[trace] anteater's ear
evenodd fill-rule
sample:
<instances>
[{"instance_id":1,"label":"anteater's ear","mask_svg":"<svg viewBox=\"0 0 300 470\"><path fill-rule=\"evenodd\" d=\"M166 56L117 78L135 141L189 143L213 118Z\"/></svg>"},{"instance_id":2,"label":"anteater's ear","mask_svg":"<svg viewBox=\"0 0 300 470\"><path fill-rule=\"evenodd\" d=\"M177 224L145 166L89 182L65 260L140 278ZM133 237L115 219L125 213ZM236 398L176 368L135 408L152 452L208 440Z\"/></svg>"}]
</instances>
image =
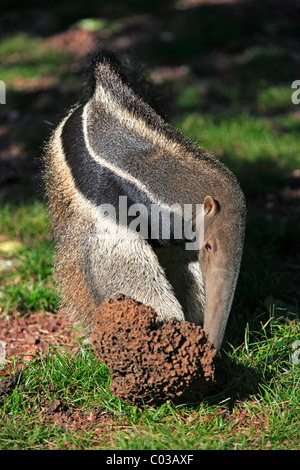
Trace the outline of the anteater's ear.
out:
<instances>
[{"instance_id":1,"label":"anteater's ear","mask_svg":"<svg viewBox=\"0 0 300 470\"><path fill-rule=\"evenodd\" d=\"M205 221L206 219L209 223L212 221L219 211L220 206L219 205L217 201L215 200L210 196L206 196L203 203L204 207L204 211Z\"/></svg>"}]
</instances>

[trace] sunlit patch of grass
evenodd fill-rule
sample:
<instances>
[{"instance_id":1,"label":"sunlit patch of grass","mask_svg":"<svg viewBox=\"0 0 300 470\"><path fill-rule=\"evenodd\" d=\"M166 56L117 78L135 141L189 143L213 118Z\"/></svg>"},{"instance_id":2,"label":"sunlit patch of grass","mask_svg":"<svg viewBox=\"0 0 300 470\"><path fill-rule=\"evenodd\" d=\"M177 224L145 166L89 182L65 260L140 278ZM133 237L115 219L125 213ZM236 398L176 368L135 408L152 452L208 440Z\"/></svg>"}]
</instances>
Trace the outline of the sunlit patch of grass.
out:
<instances>
[{"instance_id":1,"label":"sunlit patch of grass","mask_svg":"<svg viewBox=\"0 0 300 470\"><path fill-rule=\"evenodd\" d=\"M17 206L6 203L1 205L0 214L1 235L10 238L17 238L25 242L34 242L35 240L44 239L49 237L50 224L47 209L44 203L34 199L27 202L21 203Z\"/></svg>"},{"instance_id":2,"label":"sunlit patch of grass","mask_svg":"<svg viewBox=\"0 0 300 470\"><path fill-rule=\"evenodd\" d=\"M89 31L100 31L110 33L116 33L121 31L122 29L122 25L120 22L116 21L111 21L105 18L83 18L79 20L78 20L75 25L80 28Z\"/></svg>"},{"instance_id":3,"label":"sunlit patch of grass","mask_svg":"<svg viewBox=\"0 0 300 470\"><path fill-rule=\"evenodd\" d=\"M8 204L3 205L0 211L0 219L2 230L1 236L2 240L18 242L18 250L15 249L16 244L12 244L12 252L1 253L2 281L0 288L0 303L5 312L13 310L24 312L31 310L43 310L56 311L58 303L58 297L52 281L53 244L50 238L48 215L44 204L37 201L22 204L17 209Z\"/></svg>"},{"instance_id":4,"label":"sunlit patch of grass","mask_svg":"<svg viewBox=\"0 0 300 470\"><path fill-rule=\"evenodd\" d=\"M199 113L192 113L185 117L176 119L176 123L183 131L187 136L196 141L201 145L214 151L218 156L222 157L222 154L230 154L242 161L251 161L255 162L262 158L267 158L278 164L289 165L295 168L300 165L300 148L297 136L290 132L286 129L281 132L274 129L272 123L263 117L256 117L249 115L227 115L215 116L211 114L204 115Z\"/></svg>"},{"instance_id":5,"label":"sunlit patch of grass","mask_svg":"<svg viewBox=\"0 0 300 470\"><path fill-rule=\"evenodd\" d=\"M5 83L9 90L19 89L20 81L25 84L27 79L38 77L40 81L42 77L50 75L53 82L59 80L60 74L66 68L66 64L70 63L70 56L63 52L55 50L46 46L40 38L34 37L24 33L5 37L0 44L0 59L2 67L1 74L1 78Z\"/></svg>"}]
</instances>

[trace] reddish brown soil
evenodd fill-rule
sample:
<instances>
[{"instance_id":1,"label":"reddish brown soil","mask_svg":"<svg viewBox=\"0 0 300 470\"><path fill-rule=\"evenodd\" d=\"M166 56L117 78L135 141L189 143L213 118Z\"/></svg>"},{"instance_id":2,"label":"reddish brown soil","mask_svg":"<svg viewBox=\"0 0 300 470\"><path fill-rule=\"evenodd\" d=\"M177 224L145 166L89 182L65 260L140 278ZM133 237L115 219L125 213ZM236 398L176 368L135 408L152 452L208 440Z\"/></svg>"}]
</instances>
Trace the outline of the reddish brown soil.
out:
<instances>
[{"instance_id":1,"label":"reddish brown soil","mask_svg":"<svg viewBox=\"0 0 300 470\"><path fill-rule=\"evenodd\" d=\"M66 323L61 314L44 313L34 312L29 315L21 316L12 314L5 318L0 318L0 361L5 364L0 370L0 377L8 375L13 371L20 370L27 365L28 361L34 360L39 352L46 352L51 345L63 345L67 348L78 349L78 345L74 334L66 327Z\"/></svg>"},{"instance_id":2,"label":"reddish brown soil","mask_svg":"<svg viewBox=\"0 0 300 470\"><path fill-rule=\"evenodd\" d=\"M133 404L157 404L166 400L171 400L176 403L182 401L196 401L200 399L214 381L214 364L215 350L200 327L185 321L181 322L174 319L159 325L156 321L157 314L150 308L122 295L118 295L113 299L104 301L95 313L95 327L92 337L92 344L97 358L108 366L113 379L110 390L117 396Z\"/></svg>"}]
</instances>

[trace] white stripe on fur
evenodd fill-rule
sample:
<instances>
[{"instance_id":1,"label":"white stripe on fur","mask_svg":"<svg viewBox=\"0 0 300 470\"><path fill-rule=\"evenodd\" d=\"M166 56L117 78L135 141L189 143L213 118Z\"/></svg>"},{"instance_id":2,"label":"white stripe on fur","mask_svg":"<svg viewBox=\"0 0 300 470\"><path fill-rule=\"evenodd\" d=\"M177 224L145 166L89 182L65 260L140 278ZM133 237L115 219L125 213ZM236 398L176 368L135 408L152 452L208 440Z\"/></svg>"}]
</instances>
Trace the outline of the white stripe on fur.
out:
<instances>
[{"instance_id":1,"label":"white stripe on fur","mask_svg":"<svg viewBox=\"0 0 300 470\"><path fill-rule=\"evenodd\" d=\"M118 176L132 184L136 186L140 190L145 193L153 204L157 204L164 209L171 210L170 205L165 203L157 198L145 184L133 176L125 170L103 158L100 154L96 153L90 144L88 136L88 124L87 120L88 108L89 102L84 107L82 116L82 120L83 132L85 144L91 157L100 165L114 173ZM123 111L126 115L126 110L122 110L115 102L110 103L110 111L114 118L118 118L123 126L128 118L128 116L121 118ZM104 105L111 100L107 96L106 95ZM133 116L130 120L134 120Z\"/></svg>"}]
</instances>

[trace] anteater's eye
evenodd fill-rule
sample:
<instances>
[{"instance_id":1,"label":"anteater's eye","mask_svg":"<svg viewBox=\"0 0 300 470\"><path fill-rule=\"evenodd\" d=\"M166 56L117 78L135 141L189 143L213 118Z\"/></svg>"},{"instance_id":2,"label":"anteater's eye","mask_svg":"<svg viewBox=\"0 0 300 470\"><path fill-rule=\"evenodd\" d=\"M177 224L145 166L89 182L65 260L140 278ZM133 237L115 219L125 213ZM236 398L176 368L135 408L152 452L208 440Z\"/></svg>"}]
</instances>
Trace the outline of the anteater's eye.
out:
<instances>
[{"instance_id":1,"label":"anteater's eye","mask_svg":"<svg viewBox=\"0 0 300 470\"><path fill-rule=\"evenodd\" d=\"M212 249L210 244L208 243L206 243L205 246L206 251L209 253L210 253Z\"/></svg>"}]
</instances>

